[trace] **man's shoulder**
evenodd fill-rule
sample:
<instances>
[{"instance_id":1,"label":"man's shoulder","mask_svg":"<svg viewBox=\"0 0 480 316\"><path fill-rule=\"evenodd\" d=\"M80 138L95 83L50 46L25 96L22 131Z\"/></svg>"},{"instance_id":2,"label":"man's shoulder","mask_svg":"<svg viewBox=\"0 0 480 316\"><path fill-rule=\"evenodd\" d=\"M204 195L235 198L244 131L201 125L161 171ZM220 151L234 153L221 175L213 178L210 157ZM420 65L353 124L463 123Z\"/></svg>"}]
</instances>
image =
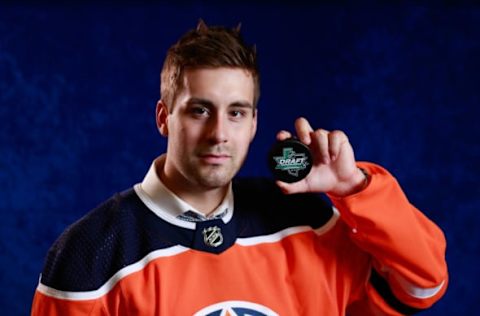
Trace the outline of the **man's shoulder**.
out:
<instances>
[{"instance_id":1,"label":"man's shoulder","mask_svg":"<svg viewBox=\"0 0 480 316\"><path fill-rule=\"evenodd\" d=\"M292 203L298 207L306 207L308 208L318 206L330 208L330 206L321 194L313 193L292 194L288 195L281 192L279 188L271 178L261 178L254 177L250 178L236 178L233 182L233 189L235 200L241 200L242 203L262 204L263 205L272 203L278 206L284 205L290 207Z\"/></svg>"},{"instance_id":2,"label":"man's shoulder","mask_svg":"<svg viewBox=\"0 0 480 316\"><path fill-rule=\"evenodd\" d=\"M142 204L132 188L127 190L113 195L91 210L81 218L66 229L56 241L52 248L60 247L64 247L66 243L77 243L81 241L85 242L87 240L99 241L99 237L103 237L111 233L118 225L122 225L125 219L135 215L134 213Z\"/></svg>"},{"instance_id":3,"label":"man's shoulder","mask_svg":"<svg viewBox=\"0 0 480 316\"><path fill-rule=\"evenodd\" d=\"M237 177L232 182L234 195L246 200L252 200L253 197L261 196L265 197L267 196L271 197L284 198L284 196L278 187L275 183L273 179L268 178L264 177Z\"/></svg>"},{"instance_id":4,"label":"man's shoulder","mask_svg":"<svg viewBox=\"0 0 480 316\"><path fill-rule=\"evenodd\" d=\"M54 243L48 252L41 278L42 284L63 291L87 291L96 289L102 284L126 263L125 252L129 250L125 248L130 237L138 235L138 227L135 223L138 216L137 212L142 210L142 204L132 189L114 195L105 201L67 228Z\"/></svg>"},{"instance_id":5,"label":"man's shoulder","mask_svg":"<svg viewBox=\"0 0 480 316\"><path fill-rule=\"evenodd\" d=\"M235 210L246 218L262 222L269 227L272 232L282 229L294 226L302 226L306 225L316 229L326 224L334 215L331 205L326 201L324 195L312 193L293 194L289 195L282 193L273 180L268 178L239 178L234 180L233 186Z\"/></svg>"}]
</instances>

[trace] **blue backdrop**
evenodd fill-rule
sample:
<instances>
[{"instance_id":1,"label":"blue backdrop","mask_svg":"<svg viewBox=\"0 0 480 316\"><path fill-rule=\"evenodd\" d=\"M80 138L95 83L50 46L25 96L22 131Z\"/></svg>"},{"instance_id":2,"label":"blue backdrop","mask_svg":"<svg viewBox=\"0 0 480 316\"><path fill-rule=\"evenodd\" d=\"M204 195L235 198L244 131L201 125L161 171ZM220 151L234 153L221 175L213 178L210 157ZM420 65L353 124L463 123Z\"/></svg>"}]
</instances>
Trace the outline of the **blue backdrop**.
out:
<instances>
[{"instance_id":1,"label":"blue backdrop","mask_svg":"<svg viewBox=\"0 0 480 316\"><path fill-rule=\"evenodd\" d=\"M388 168L398 179L412 202L444 229L448 242L447 258L452 279L446 297L423 315L478 315L478 298L480 241L479 184L478 106L480 99L480 6L351 6L291 4L279 5L225 4L201 1L176 4L128 3L112 5L77 4L73 6L22 4L0 5L0 280L0 307L4 315L25 315L29 313L31 301L48 248L65 227L115 192L122 190L141 180L153 158L165 150L165 141L157 132L154 119L155 104L159 96L159 73L167 48L202 16L208 24L236 25L240 21L246 41L257 44L262 72L262 89L259 118L260 127L242 175L269 175L264 158L277 130L292 129L295 117L307 116L315 127L342 129L348 133L359 160L374 161Z\"/></svg>"}]
</instances>

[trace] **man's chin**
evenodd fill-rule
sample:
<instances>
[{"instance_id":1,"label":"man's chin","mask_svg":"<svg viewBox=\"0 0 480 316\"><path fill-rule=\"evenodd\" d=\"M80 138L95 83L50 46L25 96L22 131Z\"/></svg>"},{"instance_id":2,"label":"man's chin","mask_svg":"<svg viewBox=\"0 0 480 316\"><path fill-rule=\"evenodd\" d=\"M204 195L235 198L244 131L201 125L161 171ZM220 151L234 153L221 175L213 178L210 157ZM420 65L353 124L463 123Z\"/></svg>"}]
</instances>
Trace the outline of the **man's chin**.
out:
<instances>
[{"instance_id":1,"label":"man's chin","mask_svg":"<svg viewBox=\"0 0 480 316\"><path fill-rule=\"evenodd\" d=\"M220 173L218 172L212 171L210 172L205 172L204 174L200 174L197 180L200 186L210 189L213 189L226 186L230 183L235 173L228 172L224 172Z\"/></svg>"},{"instance_id":2,"label":"man's chin","mask_svg":"<svg viewBox=\"0 0 480 316\"><path fill-rule=\"evenodd\" d=\"M199 181L201 186L208 189L214 189L218 188L223 187L229 184L232 178L233 177L212 178L208 177L210 178L203 178Z\"/></svg>"}]
</instances>

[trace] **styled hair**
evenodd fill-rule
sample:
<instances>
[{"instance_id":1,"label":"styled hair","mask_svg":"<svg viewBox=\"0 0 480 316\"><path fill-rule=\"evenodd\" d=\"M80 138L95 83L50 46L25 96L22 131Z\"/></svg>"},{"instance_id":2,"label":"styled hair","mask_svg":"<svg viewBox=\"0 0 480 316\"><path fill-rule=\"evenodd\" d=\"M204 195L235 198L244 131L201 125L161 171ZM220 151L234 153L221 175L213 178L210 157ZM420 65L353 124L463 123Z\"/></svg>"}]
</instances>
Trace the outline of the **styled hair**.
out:
<instances>
[{"instance_id":1,"label":"styled hair","mask_svg":"<svg viewBox=\"0 0 480 316\"><path fill-rule=\"evenodd\" d=\"M260 94L259 79L259 71L257 63L256 50L255 46L247 46L240 33L240 23L236 28L230 29L219 26L207 26L203 20L200 20L195 30L190 30L184 35L168 50L161 73L161 98L171 112L178 91L183 87L183 74L186 69L211 68L229 67L243 69L251 73L254 81L254 107L256 108Z\"/></svg>"}]
</instances>

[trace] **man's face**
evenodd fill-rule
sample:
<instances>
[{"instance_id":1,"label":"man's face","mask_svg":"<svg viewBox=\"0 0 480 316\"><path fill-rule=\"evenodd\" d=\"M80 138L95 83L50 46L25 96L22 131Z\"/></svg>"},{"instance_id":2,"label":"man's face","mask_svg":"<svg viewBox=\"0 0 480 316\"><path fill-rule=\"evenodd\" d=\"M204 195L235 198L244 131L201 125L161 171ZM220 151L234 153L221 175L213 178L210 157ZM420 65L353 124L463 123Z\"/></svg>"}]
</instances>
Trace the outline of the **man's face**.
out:
<instances>
[{"instance_id":1,"label":"man's face","mask_svg":"<svg viewBox=\"0 0 480 316\"><path fill-rule=\"evenodd\" d=\"M209 189L221 187L229 183L241 166L246 156L250 143L256 133L257 115L253 107L254 93L254 83L252 75L243 69L235 68L186 69L183 79L183 88L178 93L170 113L164 110L164 114L157 118L161 132L168 137L167 155L164 172L167 176L184 185L194 186L200 189Z\"/></svg>"}]
</instances>

